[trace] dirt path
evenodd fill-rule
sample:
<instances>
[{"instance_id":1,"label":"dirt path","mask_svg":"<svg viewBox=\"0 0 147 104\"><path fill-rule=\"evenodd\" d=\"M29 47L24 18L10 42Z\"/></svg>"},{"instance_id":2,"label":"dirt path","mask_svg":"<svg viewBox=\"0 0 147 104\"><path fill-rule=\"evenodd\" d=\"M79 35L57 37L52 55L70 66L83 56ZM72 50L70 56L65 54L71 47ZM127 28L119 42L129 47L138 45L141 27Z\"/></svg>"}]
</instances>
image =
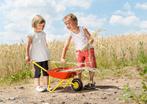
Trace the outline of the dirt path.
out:
<instances>
[{"instance_id":1,"label":"dirt path","mask_svg":"<svg viewBox=\"0 0 147 104\"><path fill-rule=\"evenodd\" d=\"M69 87L62 89L58 90L57 89L55 93L45 92L42 93L36 92L33 86L33 84L29 84L13 86L4 88L5 87L1 87L0 90L0 104L134 104L133 102L125 103L119 98L121 98L122 88L125 84L129 83L130 87L137 89L140 87L141 83L142 82L138 79L129 79L125 78L119 79L114 79L110 78L112 79L97 80L96 84L97 88L94 90L82 90L82 91L77 93L77 92L72 91Z\"/></svg>"}]
</instances>

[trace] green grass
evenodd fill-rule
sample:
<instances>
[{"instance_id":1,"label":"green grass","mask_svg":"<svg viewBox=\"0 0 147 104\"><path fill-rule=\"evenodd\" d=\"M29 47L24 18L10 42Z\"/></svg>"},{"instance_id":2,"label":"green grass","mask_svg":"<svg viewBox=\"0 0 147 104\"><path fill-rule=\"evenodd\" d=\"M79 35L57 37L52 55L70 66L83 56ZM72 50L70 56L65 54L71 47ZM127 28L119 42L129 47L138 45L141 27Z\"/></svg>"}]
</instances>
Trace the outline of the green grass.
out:
<instances>
[{"instance_id":1,"label":"green grass","mask_svg":"<svg viewBox=\"0 0 147 104\"><path fill-rule=\"evenodd\" d=\"M128 84L126 85L124 85L123 89L122 98L124 101L128 103L131 99L133 101L137 104L147 104L147 66L145 66L143 70L140 72L140 76L142 77L142 84L141 88L139 92L137 92L134 90L130 88Z\"/></svg>"},{"instance_id":2,"label":"green grass","mask_svg":"<svg viewBox=\"0 0 147 104\"><path fill-rule=\"evenodd\" d=\"M3 85L4 84L5 85L9 85L17 83L22 81L26 81L30 79L31 78L33 78L33 74L31 70L22 70L17 72L2 78L0 78L0 84Z\"/></svg>"}]
</instances>

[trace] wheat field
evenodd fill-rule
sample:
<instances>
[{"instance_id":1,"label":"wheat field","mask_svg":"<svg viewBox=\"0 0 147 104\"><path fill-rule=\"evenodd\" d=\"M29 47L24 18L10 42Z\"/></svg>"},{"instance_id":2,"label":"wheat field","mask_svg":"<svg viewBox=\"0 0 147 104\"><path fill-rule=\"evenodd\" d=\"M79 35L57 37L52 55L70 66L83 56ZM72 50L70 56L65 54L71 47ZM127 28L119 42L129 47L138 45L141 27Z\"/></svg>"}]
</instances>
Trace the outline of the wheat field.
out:
<instances>
[{"instance_id":1,"label":"wheat field","mask_svg":"<svg viewBox=\"0 0 147 104\"><path fill-rule=\"evenodd\" d=\"M108 69L115 68L119 68L127 66L131 66L145 64L147 61L147 35L145 34L130 34L126 35L120 35L108 37L96 36L94 37L95 39L94 45L97 63L97 67L100 68L110 68ZM20 43L22 44L18 44L8 45L6 44L0 45L0 71L1 69L0 77L8 76L21 70L29 69L33 68L31 67L33 66L26 64L25 59L25 43ZM60 41L55 40L53 41L48 43L48 46L50 51L50 55L51 61L59 61L61 56L62 49L64 44L64 42L60 42ZM70 45L70 47L67 53L67 61L71 62L75 62L75 53L73 45Z\"/></svg>"}]
</instances>

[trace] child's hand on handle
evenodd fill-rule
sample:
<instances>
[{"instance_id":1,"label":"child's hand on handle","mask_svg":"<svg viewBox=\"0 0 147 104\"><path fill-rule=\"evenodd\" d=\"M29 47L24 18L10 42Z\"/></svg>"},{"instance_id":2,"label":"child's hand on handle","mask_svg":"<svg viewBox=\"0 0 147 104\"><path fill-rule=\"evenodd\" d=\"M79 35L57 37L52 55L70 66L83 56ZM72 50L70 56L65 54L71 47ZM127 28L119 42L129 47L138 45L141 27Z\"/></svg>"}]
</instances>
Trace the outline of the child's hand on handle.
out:
<instances>
[{"instance_id":1,"label":"child's hand on handle","mask_svg":"<svg viewBox=\"0 0 147 104\"><path fill-rule=\"evenodd\" d=\"M88 42L84 47L82 50L88 49L89 45L93 43L94 42L93 38L90 38L88 41Z\"/></svg>"},{"instance_id":2,"label":"child's hand on handle","mask_svg":"<svg viewBox=\"0 0 147 104\"><path fill-rule=\"evenodd\" d=\"M88 42L89 44L93 44L94 40L94 39L90 37L90 38Z\"/></svg>"},{"instance_id":3,"label":"child's hand on handle","mask_svg":"<svg viewBox=\"0 0 147 104\"><path fill-rule=\"evenodd\" d=\"M63 58L61 58L60 62L61 60L61 63L66 63L65 59Z\"/></svg>"},{"instance_id":4,"label":"child's hand on handle","mask_svg":"<svg viewBox=\"0 0 147 104\"><path fill-rule=\"evenodd\" d=\"M29 56L26 56L25 61L26 59L26 63L30 64L31 62L31 60Z\"/></svg>"}]
</instances>

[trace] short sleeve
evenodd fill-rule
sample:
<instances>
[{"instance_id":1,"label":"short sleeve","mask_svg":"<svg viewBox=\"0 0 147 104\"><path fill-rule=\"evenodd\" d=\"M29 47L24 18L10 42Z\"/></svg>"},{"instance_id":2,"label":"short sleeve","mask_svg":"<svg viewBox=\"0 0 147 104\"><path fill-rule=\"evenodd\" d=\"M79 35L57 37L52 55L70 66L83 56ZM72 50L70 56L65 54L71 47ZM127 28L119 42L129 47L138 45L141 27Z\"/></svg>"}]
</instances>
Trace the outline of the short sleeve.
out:
<instances>
[{"instance_id":1,"label":"short sleeve","mask_svg":"<svg viewBox=\"0 0 147 104\"><path fill-rule=\"evenodd\" d=\"M33 36L34 35L30 34L26 36L26 41L25 39L26 43L28 41L32 41L33 37Z\"/></svg>"},{"instance_id":2,"label":"short sleeve","mask_svg":"<svg viewBox=\"0 0 147 104\"><path fill-rule=\"evenodd\" d=\"M25 37L30 38L34 37L33 36L32 34L29 34Z\"/></svg>"},{"instance_id":3,"label":"short sleeve","mask_svg":"<svg viewBox=\"0 0 147 104\"><path fill-rule=\"evenodd\" d=\"M67 34L68 36L72 36L73 35L71 31L68 31Z\"/></svg>"}]
</instances>

